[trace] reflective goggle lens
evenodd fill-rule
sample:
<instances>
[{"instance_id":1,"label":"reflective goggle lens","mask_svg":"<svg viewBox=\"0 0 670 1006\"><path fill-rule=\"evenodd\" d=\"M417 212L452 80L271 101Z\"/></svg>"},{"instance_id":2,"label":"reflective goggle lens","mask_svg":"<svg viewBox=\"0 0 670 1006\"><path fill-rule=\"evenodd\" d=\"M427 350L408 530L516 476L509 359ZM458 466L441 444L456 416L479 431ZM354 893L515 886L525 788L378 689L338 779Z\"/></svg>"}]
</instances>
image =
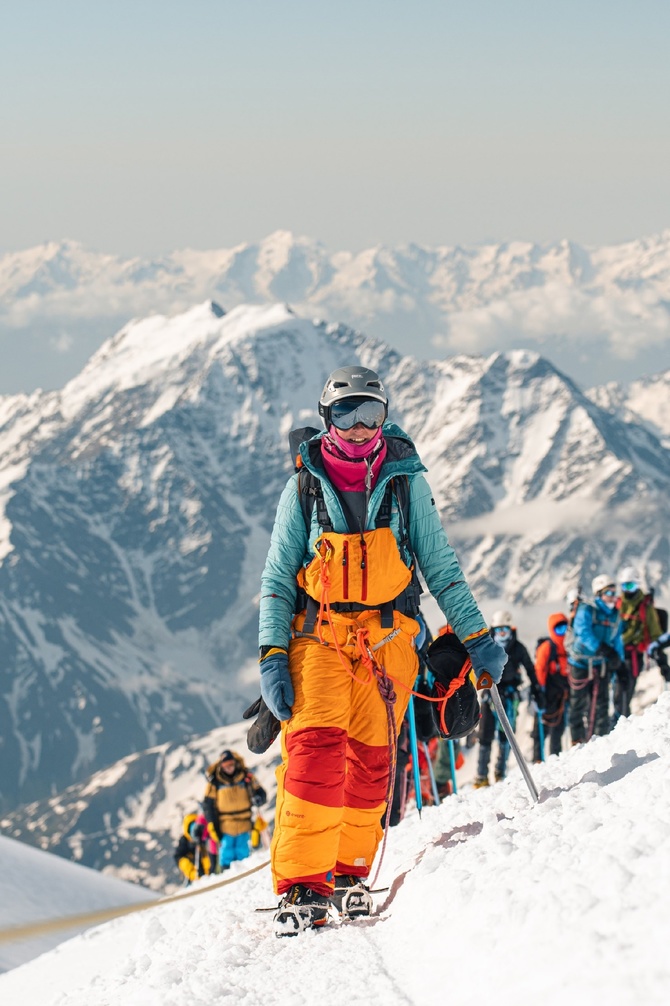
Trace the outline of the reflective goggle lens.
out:
<instances>
[{"instance_id":1,"label":"reflective goggle lens","mask_svg":"<svg viewBox=\"0 0 670 1006\"><path fill-rule=\"evenodd\" d=\"M384 404L378 400L349 398L333 404L330 408L330 420L337 429L348 430L360 423L371 430L381 427L385 419L386 411Z\"/></svg>"},{"instance_id":2,"label":"reflective goggle lens","mask_svg":"<svg viewBox=\"0 0 670 1006\"><path fill-rule=\"evenodd\" d=\"M559 636L565 635L568 626L567 622L561 622L554 626L554 633Z\"/></svg>"},{"instance_id":3,"label":"reflective goggle lens","mask_svg":"<svg viewBox=\"0 0 670 1006\"><path fill-rule=\"evenodd\" d=\"M622 591L631 593L635 592L638 588L638 583L631 581L627 581L629 582L621 583Z\"/></svg>"},{"instance_id":4,"label":"reflective goggle lens","mask_svg":"<svg viewBox=\"0 0 670 1006\"><path fill-rule=\"evenodd\" d=\"M603 597L607 597L609 598L616 597L616 590L611 588L610 588L603 590L601 593Z\"/></svg>"}]
</instances>

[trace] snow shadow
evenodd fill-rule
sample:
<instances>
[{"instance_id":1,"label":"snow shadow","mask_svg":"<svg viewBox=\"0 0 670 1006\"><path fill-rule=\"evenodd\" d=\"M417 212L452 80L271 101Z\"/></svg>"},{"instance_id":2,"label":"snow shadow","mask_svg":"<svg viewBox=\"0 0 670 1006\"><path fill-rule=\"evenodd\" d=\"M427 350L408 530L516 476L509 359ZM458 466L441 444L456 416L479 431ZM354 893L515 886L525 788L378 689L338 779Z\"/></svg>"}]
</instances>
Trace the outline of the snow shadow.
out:
<instances>
[{"instance_id":1,"label":"snow shadow","mask_svg":"<svg viewBox=\"0 0 670 1006\"><path fill-rule=\"evenodd\" d=\"M596 783L599 787L604 787L619 781L631 772L661 757L654 752L641 756L632 749L624 754L616 753L612 755L610 768L603 771L589 770L578 782L566 787L560 787L550 790L543 789L540 795L541 804L563 792L567 792L585 783Z\"/></svg>"},{"instance_id":2,"label":"snow shadow","mask_svg":"<svg viewBox=\"0 0 670 1006\"><path fill-rule=\"evenodd\" d=\"M594 782L603 787L620 780L630 773L643 765L658 759L660 756L654 752L641 757L634 750L630 750L624 754L613 754L611 760L611 767L605 771L599 772L593 770L586 773L578 784L586 782Z\"/></svg>"},{"instance_id":3,"label":"snow shadow","mask_svg":"<svg viewBox=\"0 0 670 1006\"><path fill-rule=\"evenodd\" d=\"M402 887L408 874L420 863L423 857L429 849L436 848L450 849L473 837L478 836L483 830L484 826L482 822L472 822L472 823L456 827L431 843L427 848L420 853L412 867L397 876L390 887L389 893L382 905L378 909L377 916L381 915L391 905L399 891Z\"/></svg>"}]
</instances>

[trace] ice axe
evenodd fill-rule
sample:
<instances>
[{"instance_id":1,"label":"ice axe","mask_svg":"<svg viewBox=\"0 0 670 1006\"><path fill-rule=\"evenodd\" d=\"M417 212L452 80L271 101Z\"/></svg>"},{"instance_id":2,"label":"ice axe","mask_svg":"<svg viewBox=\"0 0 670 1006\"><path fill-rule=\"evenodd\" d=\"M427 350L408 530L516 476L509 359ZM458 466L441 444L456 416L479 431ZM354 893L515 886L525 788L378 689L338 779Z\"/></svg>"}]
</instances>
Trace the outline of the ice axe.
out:
<instances>
[{"instance_id":1,"label":"ice axe","mask_svg":"<svg viewBox=\"0 0 670 1006\"><path fill-rule=\"evenodd\" d=\"M484 672L477 681L477 690L489 689L496 713L525 780L534 802L539 802L539 794L534 782L527 763L523 756L505 711L497 686L488 672Z\"/></svg>"}]
</instances>

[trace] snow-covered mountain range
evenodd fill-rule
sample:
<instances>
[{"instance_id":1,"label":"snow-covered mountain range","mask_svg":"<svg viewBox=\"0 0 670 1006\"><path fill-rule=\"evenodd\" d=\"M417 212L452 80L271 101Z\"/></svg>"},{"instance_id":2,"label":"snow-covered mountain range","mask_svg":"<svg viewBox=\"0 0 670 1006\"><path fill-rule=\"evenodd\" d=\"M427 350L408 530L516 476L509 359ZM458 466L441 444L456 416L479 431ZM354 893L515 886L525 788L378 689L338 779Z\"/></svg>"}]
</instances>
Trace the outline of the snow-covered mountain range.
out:
<instances>
[{"instance_id":1,"label":"snow-covered mountain range","mask_svg":"<svg viewBox=\"0 0 670 1006\"><path fill-rule=\"evenodd\" d=\"M320 425L314 408L325 377L333 368L356 360L381 372L391 391L393 417L413 436L428 467L438 506L479 598L527 604L540 600L560 603L566 588L624 560L639 562L651 586L664 585L669 573L670 453L644 424L602 408L544 359L527 351L422 363L346 327L303 320L284 306L241 306L227 313L209 301L173 319L156 316L129 325L101 347L81 373L58 392L0 397L0 731L3 765L0 788L5 809L51 794L134 751L188 738L234 721L257 690L256 638L258 585L279 492L291 468L285 435L296 425Z\"/></svg>"},{"instance_id":2,"label":"snow-covered mountain range","mask_svg":"<svg viewBox=\"0 0 670 1006\"><path fill-rule=\"evenodd\" d=\"M56 388L72 377L101 342L130 318L158 312L177 315L203 299L217 299L230 308L243 303L260 304L287 301L299 314L344 322L421 357L460 352L475 353L518 347L539 350L583 386L644 374L670 368L670 231L617 245L588 248L566 240L547 245L519 241L470 247L380 246L357 252L330 252L316 241L279 231L258 242L212 251L180 250L156 259L129 258L93 251L73 241L53 242L0 257L0 333L11 347L0 377L0 392L39 387Z\"/></svg>"}]
</instances>

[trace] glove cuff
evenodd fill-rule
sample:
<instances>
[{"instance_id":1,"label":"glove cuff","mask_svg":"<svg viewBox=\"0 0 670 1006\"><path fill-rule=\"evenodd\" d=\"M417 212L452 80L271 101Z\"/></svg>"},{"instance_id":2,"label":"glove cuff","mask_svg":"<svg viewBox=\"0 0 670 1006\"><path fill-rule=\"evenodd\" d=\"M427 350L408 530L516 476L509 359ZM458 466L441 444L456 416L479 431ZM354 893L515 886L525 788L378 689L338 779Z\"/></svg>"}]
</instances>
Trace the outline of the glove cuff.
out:
<instances>
[{"instance_id":1,"label":"glove cuff","mask_svg":"<svg viewBox=\"0 0 670 1006\"><path fill-rule=\"evenodd\" d=\"M262 646L260 648L259 663L262 663L265 658L279 653L287 654L287 650L285 647L271 646Z\"/></svg>"}]
</instances>

